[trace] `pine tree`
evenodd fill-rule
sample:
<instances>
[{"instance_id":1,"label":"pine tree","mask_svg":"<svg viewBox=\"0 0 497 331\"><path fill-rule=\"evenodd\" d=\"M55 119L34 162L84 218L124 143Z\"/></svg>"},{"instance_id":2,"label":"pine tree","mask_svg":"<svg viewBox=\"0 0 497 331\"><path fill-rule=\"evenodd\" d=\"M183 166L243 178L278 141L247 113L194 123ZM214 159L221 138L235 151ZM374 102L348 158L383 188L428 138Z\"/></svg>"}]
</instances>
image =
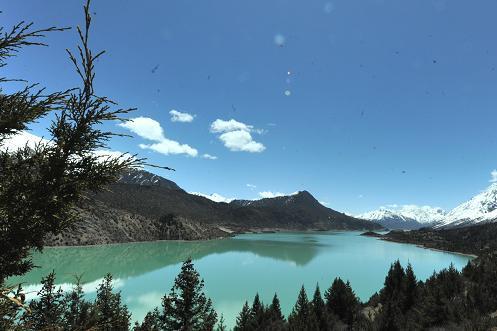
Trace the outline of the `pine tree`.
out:
<instances>
[{"instance_id":1,"label":"pine tree","mask_svg":"<svg viewBox=\"0 0 497 331\"><path fill-rule=\"evenodd\" d=\"M394 301L390 300L382 307L380 314L376 317L375 321L376 329L384 331L399 331L403 330L402 324L403 316L402 312L398 306Z\"/></svg>"},{"instance_id":2,"label":"pine tree","mask_svg":"<svg viewBox=\"0 0 497 331\"><path fill-rule=\"evenodd\" d=\"M50 330L62 328L64 308L63 303L63 292L61 288L56 289L55 282L55 273L52 272L41 280L42 287L38 294L39 299L33 300L29 306L31 312L27 311L23 316L24 326L27 330Z\"/></svg>"},{"instance_id":3,"label":"pine tree","mask_svg":"<svg viewBox=\"0 0 497 331\"><path fill-rule=\"evenodd\" d=\"M282 313L281 309L280 302L276 293L275 293L273 297L272 302L269 306L266 312L267 320L267 325L266 330L281 330L285 329L286 323L285 318Z\"/></svg>"},{"instance_id":4,"label":"pine tree","mask_svg":"<svg viewBox=\"0 0 497 331\"><path fill-rule=\"evenodd\" d=\"M236 320L236 324L234 328L234 331L247 331L251 330L251 318L252 316L250 308L247 301L245 303L239 315Z\"/></svg>"},{"instance_id":5,"label":"pine tree","mask_svg":"<svg viewBox=\"0 0 497 331\"><path fill-rule=\"evenodd\" d=\"M226 327L223 314L221 314L218 325L216 329L216 331L227 331L227 327Z\"/></svg>"},{"instance_id":6,"label":"pine tree","mask_svg":"<svg viewBox=\"0 0 497 331\"><path fill-rule=\"evenodd\" d=\"M81 283L81 278L77 276L76 283L71 291L64 296L64 307L65 309L63 317L64 321L64 329L70 330L85 329L90 329L97 323L94 314L94 310L92 304L88 302L84 299L84 295Z\"/></svg>"},{"instance_id":7,"label":"pine tree","mask_svg":"<svg viewBox=\"0 0 497 331\"><path fill-rule=\"evenodd\" d=\"M252 305L251 312L251 327L255 330L257 330L263 327L265 323L265 309L264 305L260 300L259 294L257 292L256 294Z\"/></svg>"},{"instance_id":8,"label":"pine tree","mask_svg":"<svg viewBox=\"0 0 497 331\"><path fill-rule=\"evenodd\" d=\"M272 301L269 307L268 308L268 315L270 320L275 321L279 320L282 321L285 319L282 313L279 299L276 293L275 293L273 297Z\"/></svg>"},{"instance_id":9,"label":"pine tree","mask_svg":"<svg viewBox=\"0 0 497 331\"><path fill-rule=\"evenodd\" d=\"M392 264L387 275L385 279L384 286L380 293L380 299L382 303L395 299L399 304L403 301L403 288L405 275L405 271L401 265L399 260L398 260Z\"/></svg>"},{"instance_id":10,"label":"pine tree","mask_svg":"<svg viewBox=\"0 0 497 331\"><path fill-rule=\"evenodd\" d=\"M204 282L200 277L199 273L195 270L191 258L183 263L180 274L176 277L175 282L169 294L163 297L163 313L161 317L162 322L166 330L194 331L201 330L212 330L217 322L217 315L212 306L211 300L206 298L203 292Z\"/></svg>"},{"instance_id":11,"label":"pine tree","mask_svg":"<svg viewBox=\"0 0 497 331\"><path fill-rule=\"evenodd\" d=\"M2 86L9 80L0 76L0 144L13 135L29 128L30 124L48 114L54 114L54 120L48 129L50 142L39 142L36 146L26 147L17 150L1 148L0 155L0 286L7 277L23 274L31 269L30 253L33 249L42 250L45 237L49 234L57 235L78 218L73 207L87 191L96 191L115 181L122 170L142 162L124 154L117 158L100 156L95 151L106 147L106 141L114 134L101 129L100 124L120 119L132 109L114 109L115 103L105 97L97 96L94 90L95 62L104 52L94 54L89 46L90 17L89 0L85 6L85 27L77 30L81 44L78 48L78 58L69 51L69 58L81 80L80 88L60 92L48 93L42 88L29 84L19 91L8 94ZM25 46L46 45L39 40L49 32L65 30L54 28L32 30L32 25L21 22L6 32L0 27L0 67L4 67L8 59L15 55Z\"/></svg>"},{"instance_id":12,"label":"pine tree","mask_svg":"<svg viewBox=\"0 0 497 331\"><path fill-rule=\"evenodd\" d=\"M339 278L336 278L333 282L331 287L327 290L325 294L326 304L328 311L335 315L343 322L349 325L352 325L359 306L359 301L352 289L349 282L345 283Z\"/></svg>"},{"instance_id":13,"label":"pine tree","mask_svg":"<svg viewBox=\"0 0 497 331\"><path fill-rule=\"evenodd\" d=\"M418 286L416 277L412 268L411 264L409 263L406 269L404 284L404 298L405 298L403 307L403 311L406 312L412 308L416 302L417 296L417 286Z\"/></svg>"},{"instance_id":14,"label":"pine tree","mask_svg":"<svg viewBox=\"0 0 497 331\"><path fill-rule=\"evenodd\" d=\"M162 327L160 317L160 313L159 311L156 307L152 312L148 312L145 317L142 323L135 322L135 327L134 325L133 331L158 331L162 330Z\"/></svg>"},{"instance_id":15,"label":"pine tree","mask_svg":"<svg viewBox=\"0 0 497 331\"><path fill-rule=\"evenodd\" d=\"M131 315L128 311L127 306L122 304L120 293L113 293L112 278L111 274L107 274L97 289L97 294L95 302L96 317L99 330L106 330L110 331L115 330L128 330L130 323L130 319Z\"/></svg>"},{"instance_id":16,"label":"pine tree","mask_svg":"<svg viewBox=\"0 0 497 331\"><path fill-rule=\"evenodd\" d=\"M313 313L312 314L311 306L308 300L306 292L304 287L302 286L298 296L297 301L288 319L289 327L290 330L302 330L311 331L318 330L318 324L316 319Z\"/></svg>"},{"instance_id":17,"label":"pine tree","mask_svg":"<svg viewBox=\"0 0 497 331\"><path fill-rule=\"evenodd\" d=\"M328 330L332 329L333 325L333 321L331 317L333 317L328 312L320 291L319 285L316 285L316 287L313 298L311 302L312 313L313 313L318 323L320 330Z\"/></svg>"}]
</instances>

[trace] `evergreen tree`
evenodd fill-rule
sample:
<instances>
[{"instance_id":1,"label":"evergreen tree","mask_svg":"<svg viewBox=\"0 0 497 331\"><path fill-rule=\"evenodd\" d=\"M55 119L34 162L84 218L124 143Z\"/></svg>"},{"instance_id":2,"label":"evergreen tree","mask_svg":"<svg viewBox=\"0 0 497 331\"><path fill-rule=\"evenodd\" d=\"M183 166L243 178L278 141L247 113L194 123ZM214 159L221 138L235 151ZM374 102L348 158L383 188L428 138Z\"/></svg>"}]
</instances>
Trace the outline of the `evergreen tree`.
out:
<instances>
[{"instance_id":1,"label":"evergreen tree","mask_svg":"<svg viewBox=\"0 0 497 331\"><path fill-rule=\"evenodd\" d=\"M317 285L314 294L313 298L311 302L312 313L313 313L318 323L320 330L328 330L332 328L333 324L333 320L331 314L328 313L325 303L321 295L319 285Z\"/></svg>"},{"instance_id":2,"label":"evergreen tree","mask_svg":"<svg viewBox=\"0 0 497 331\"><path fill-rule=\"evenodd\" d=\"M301 330L309 331L320 330L316 319L312 312L310 304L304 287L302 286L298 296L297 301L288 319L289 329L294 331Z\"/></svg>"},{"instance_id":3,"label":"evergreen tree","mask_svg":"<svg viewBox=\"0 0 497 331\"><path fill-rule=\"evenodd\" d=\"M156 307L152 312L148 312L144 319L142 323L135 322L135 327L134 325L133 331L158 331L162 330L162 327L160 319L160 313L159 311Z\"/></svg>"},{"instance_id":4,"label":"evergreen tree","mask_svg":"<svg viewBox=\"0 0 497 331\"><path fill-rule=\"evenodd\" d=\"M220 319L218 325L216 329L216 331L227 331L227 327L226 327L223 314L221 314Z\"/></svg>"},{"instance_id":5,"label":"evergreen tree","mask_svg":"<svg viewBox=\"0 0 497 331\"><path fill-rule=\"evenodd\" d=\"M85 329L91 329L96 323L95 314L92 304L84 300L84 295L81 283L81 278L77 276L76 283L71 292L67 293L64 298L64 307L65 309L63 317L64 321L64 329L70 330Z\"/></svg>"},{"instance_id":6,"label":"evergreen tree","mask_svg":"<svg viewBox=\"0 0 497 331\"><path fill-rule=\"evenodd\" d=\"M401 265L399 260L398 260L392 264L387 275L385 279L384 286L380 293L380 299L384 304L386 301L395 299L399 303L403 302L404 297L403 288L405 275L405 271Z\"/></svg>"},{"instance_id":7,"label":"evergreen tree","mask_svg":"<svg viewBox=\"0 0 497 331\"><path fill-rule=\"evenodd\" d=\"M115 181L122 170L142 162L132 157L122 155L116 158L99 156L95 151L106 147L106 141L114 134L101 129L101 123L120 120L130 109L114 109L114 103L106 97L97 96L94 90L95 62L103 53L94 54L89 47L90 18L89 0L84 8L85 14L85 27L77 29L81 44L78 48L78 58L69 51L69 56L81 81L81 87L61 92L49 93L31 84L17 92L7 93L3 87L8 79L0 76L0 145L13 135L27 129L30 124L48 114L54 114L54 120L49 128L50 142L39 142L34 146L15 149L2 147L0 153L0 286L7 277L23 274L33 268L29 257L32 249L41 250L47 234L58 234L69 226L78 217L73 207L86 192L98 190ZM45 45L41 40L47 33L64 30L53 28L34 30L31 23L20 22L7 32L0 26L0 67L5 67L7 60L16 55L24 46Z\"/></svg>"},{"instance_id":8,"label":"evergreen tree","mask_svg":"<svg viewBox=\"0 0 497 331\"><path fill-rule=\"evenodd\" d=\"M64 311L63 300L63 292L61 288L56 289L55 282L55 273L52 272L41 280L42 286L41 290L37 294L39 298L31 302L29 306L31 312L27 311L23 316L24 326L27 330L55 330L61 328L63 323L63 315Z\"/></svg>"},{"instance_id":9,"label":"evergreen tree","mask_svg":"<svg viewBox=\"0 0 497 331\"><path fill-rule=\"evenodd\" d=\"M281 309L280 302L276 293L275 293L273 297L272 301L268 308L266 312L267 320L267 325L266 330L284 330L286 325L285 317L282 315Z\"/></svg>"},{"instance_id":10,"label":"evergreen tree","mask_svg":"<svg viewBox=\"0 0 497 331\"><path fill-rule=\"evenodd\" d=\"M384 331L399 331L404 330L402 326L403 316L402 312L395 302L390 300L384 304L380 313L375 320L376 329Z\"/></svg>"},{"instance_id":11,"label":"evergreen tree","mask_svg":"<svg viewBox=\"0 0 497 331\"><path fill-rule=\"evenodd\" d=\"M261 329L264 326L265 322L265 309L264 305L260 300L259 294L257 292L256 294L252 305L251 312L251 327L255 330Z\"/></svg>"},{"instance_id":12,"label":"evergreen tree","mask_svg":"<svg viewBox=\"0 0 497 331\"><path fill-rule=\"evenodd\" d=\"M127 306L122 304L120 293L113 293L112 278L111 274L107 274L97 289L97 294L95 303L96 317L99 330L106 330L110 331L115 330L128 330L130 325L130 319L131 315L128 311Z\"/></svg>"},{"instance_id":13,"label":"evergreen tree","mask_svg":"<svg viewBox=\"0 0 497 331\"><path fill-rule=\"evenodd\" d=\"M161 317L162 322L166 330L194 331L199 330L212 330L217 322L217 315L212 306L211 300L206 298L203 292L204 282L200 277L199 273L195 270L191 258L183 263L180 274L176 277L175 282L169 294L163 297L163 313Z\"/></svg>"},{"instance_id":14,"label":"evergreen tree","mask_svg":"<svg viewBox=\"0 0 497 331\"><path fill-rule=\"evenodd\" d=\"M416 302L417 298L417 288L418 286L416 277L412 268L411 264L409 263L406 269L404 285L404 296L405 300L404 302L403 309L404 313L412 308Z\"/></svg>"},{"instance_id":15,"label":"evergreen tree","mask_svg":"<svg viewBox=\"0 0 497 331\"><path fill-rule=\"evenodd\" d=\"M200 330L205 331L213 331L215 326L217 322L217 314L214 309L212 305L212 301L209 297L202 313L202 316L203 322Z\"/></svg>"},{"instance_id":16,"label":"evergreen tree","mask_svg":"<svg viewBox=\"0 0 497 331\"><path fill-rule=\"evenodd\" d=\"M246 301L239 315L236 320L236 324L234 328L234 331L247 331L251 330L251 316L252 318L251 310L247 302Z\"/></svg>"},{"instance_id":17,"label":"evergreen tree","mask_svg":"<svg viewBox=\"0 0 497 331\"><path fill-rule=\"evenodd\" d=\"M270 320L273 321L278 321L276 320L283 321L285 319L282 313L279 299L276 293L275 293L273 297L272 301L269 307L268 308L268 315Z\"/></svg>"},{"instance_id":18,"label":"evergreen tree","mask_svg":"<svg viewBox=\"0 0 497 331\"><path fill-rule=\"evenodd\" d=\"M352 325L359 306L359 301L352 289L349 282L345 283L339 278L336 278L333 282L330 288L325 293L326 304L328 311L337 316L340 320L349 325Z\"/></svg>"}]
</instances>

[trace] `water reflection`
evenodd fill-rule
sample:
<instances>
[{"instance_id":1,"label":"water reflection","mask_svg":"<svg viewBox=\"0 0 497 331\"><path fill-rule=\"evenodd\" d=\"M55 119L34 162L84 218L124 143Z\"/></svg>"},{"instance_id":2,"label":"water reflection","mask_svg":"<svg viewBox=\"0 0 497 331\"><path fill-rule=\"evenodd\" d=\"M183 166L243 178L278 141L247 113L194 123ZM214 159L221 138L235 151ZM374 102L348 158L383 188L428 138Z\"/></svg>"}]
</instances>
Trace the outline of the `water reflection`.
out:
<instances>
[{"instance_id":1,"label":"water reflection","mask_svg":"<svg viewBox=\"0 0 497 331\"><path fill-rule=\"evenodd\" d=\"M447 267L452 263L460 270L470 259L466 256L424 249L411 245L392 243L361 236L356 232L338 232L334 233L286 233L251 235L244 235L231 239L200 242L163 242L128 244L105 246L62 248L47 249L44 254L37 254L33 260L41 267L22 278L9 281L25 281L26 287L34 295L39 287L40 278L54 269L57 274L57 282L65 289L70 288L76 274L83 274L84 289L89 299L94 299L96 286L107 272L113 273L116 289L121 291L123 300L128 306L135 320L141 320L148 311L161 304L161 297L170 289L183 261L190 256L194 259L196 267L205 281L207 295L212 298L217 312L223 313L229 327L233 326L237 315L246 299L250 302L257 291L263 301L269 303L275 291L279 295L283 312L287 314L291 311L299 289L303 284L310 294L317 283L324 289L330 286L333 279L338 276L350 281L356 293L362 300L366 300L383 285L385 275L391 263L398 258L404 265L410 261L419 280L424 280L437 270Z\"/></svg>"},{"instance_id":2,"label":"water reflection","mask_svg":"<svg viewBox=\"0 0 497 331\"><path fill-rule=\"evenodd\" d=\"M48 248L41 254L35 254L33 260L37 267L25 277L11 279L12 282L23 282L27 284L39 283L41 278L55 269L58 283L70 283L74 281L74 275L82 275L85 283L101 279L103 275L110 272L114 277L119 278L135 277L158 269L183 262L189 257L195 260L199 260L212 254L221 254L227 252L249 252L261 257L268 257L276 260L287 261L299 266L307 265L316 255L320 246L326 246L311 237L297 239L291 234L281 234L281 237L267 240L253 240L258 237L249 235L233 239L189 242L177 241L168 241L145 243L132 243L128 244L81 247Z\"/></svg>"}]
</instances>

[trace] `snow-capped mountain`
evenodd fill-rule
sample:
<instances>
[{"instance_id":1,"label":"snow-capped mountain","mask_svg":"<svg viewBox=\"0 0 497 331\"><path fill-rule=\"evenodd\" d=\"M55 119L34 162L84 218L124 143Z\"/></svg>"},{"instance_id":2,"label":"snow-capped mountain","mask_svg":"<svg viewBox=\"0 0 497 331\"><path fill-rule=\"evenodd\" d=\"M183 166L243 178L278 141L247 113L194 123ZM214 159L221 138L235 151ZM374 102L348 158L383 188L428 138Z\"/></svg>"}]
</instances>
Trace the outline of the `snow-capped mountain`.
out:
<instances>
[{"instance_id":1,"label":"snow-capped mountain","mask_svg":"<svg viewBox=\"0 0 497 331\"><path fill-rule=\"evenodd\" d=\"M448 213L444 220L435 227L453 227L477 224L484 222L497 222L497 183L494 183L485 190L468 201L461 204Z\"/></svg>"},{"instance_id":2,"label":"snow-capped mountain","mask_svg":"<svg viewBox=\"0 0 497 331\"><path fill-rule=\"evenodd\" d=\"M417 229L426 226L430 226L434 224L437 224L444 220L446 214L444 210L440 208L436 208L428 206L405 205L403 206L394 206L390 208L385 207L359 215L356 217L368 220L375 221L390 229Z\"/></svg>"},{"instance_id":3,"label":"snow-capped mountain","mask_svg":"<svg viewBox=\"0 0 497 331\"><path fill-rule=\"evenodd\" d=\"M376 222L389 229L417 229L422 227L422 225L413 219L404 216L396 212L386 209L381 208L370 212L355 216L358 218L364 219Z\"/></svg>"}]
</instances>

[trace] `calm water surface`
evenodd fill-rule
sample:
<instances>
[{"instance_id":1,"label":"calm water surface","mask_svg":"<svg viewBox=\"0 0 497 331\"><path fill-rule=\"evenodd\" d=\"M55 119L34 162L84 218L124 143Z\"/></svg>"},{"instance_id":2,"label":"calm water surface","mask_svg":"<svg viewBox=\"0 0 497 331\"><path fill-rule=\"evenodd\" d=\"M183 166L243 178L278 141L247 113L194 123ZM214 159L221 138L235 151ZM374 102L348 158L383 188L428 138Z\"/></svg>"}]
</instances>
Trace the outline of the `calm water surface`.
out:
<instances>
[{"instance_id":1,"label":"calm water surface","mask_svg":"<svg viewBox=\"0 0 497 331\"><path fill-rule=\"evenodd\" d=\"M447 268L452 262L459 270L471 259L467 256L425 249L410 245L386 242L373 238L360 236L358 232L325 232L315 233L248 234L229 239L200 242L156 242L87 247L50 248L34 257L34 263L40 267L21 279L10 280L25 282L27 291L37 291L41 277L55 269L58 283L64 288L69 288L76 274L83 274L84 289L90 299L94 297L97 284L108 271L115 277L115 286L121 293L135 320L141 320L147 312L160 305L162 296L170 289L183 261L189 256L193 258L196 267L205 281L207 295L212 298L217 311L223 314L228 324L232 326L239 311L246 300L250 303L257 291L264 302L270 303L274 292L278 293L284 313L289 314L303 283L310 295L318 282L323 292L329 287L333 279L338 276L350 281L355 292L362 300L366 300L381 288L389 266L397 258L405 265L410 261L418 278L424 280L436 270Z\"/></svg>"}]
</instances>

